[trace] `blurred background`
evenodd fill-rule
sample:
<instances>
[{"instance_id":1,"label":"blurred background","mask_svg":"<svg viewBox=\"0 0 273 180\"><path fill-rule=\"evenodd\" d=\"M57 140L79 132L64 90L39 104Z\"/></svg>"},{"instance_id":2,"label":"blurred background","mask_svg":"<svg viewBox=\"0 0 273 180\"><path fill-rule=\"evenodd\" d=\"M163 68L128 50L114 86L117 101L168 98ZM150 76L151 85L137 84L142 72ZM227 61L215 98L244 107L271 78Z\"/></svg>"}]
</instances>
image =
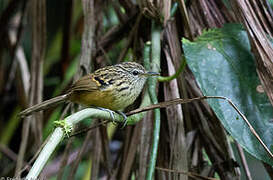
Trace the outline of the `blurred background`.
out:
<instances>
[{"instance_id":1,"label":"blurred background","mask_svg":"<svg viewBox=\"0 0 273 180\"><path fill-rule=\"evenodd\" d=\"M143 50L147 41L158 42L160 51L155 52L162 61L158 61L162 76L169 76L175 74L181 66L186 51L182 47L182 37L192 41L197 39L205 31L212 28L222 28L227 23L241 23L247 32L251 32L244 18L250 18L239 8L245 5L239 1L213 0L170 1L150 0L103 0L99 1L89 0L78 1L74 0L0 0L0 135L0 177L26 176L32 164L31 159L54 128L54 121L62 118L76 111L75 107L64 104L36 114L25 119L18 118L18 113L29 106L65 93L72 83L81 76L101 67L127 61L136 61L143 64ZM220 179L273 179L273 170L271 166L257 159L242 149L238 143L226 132L215 113L206 102L196 102L195 103L171 106L160 110L160 136L156 167L166 168L168 170L156 169L153 175L154 179L205 179L209 177ZM153 134L155 124L153 111L149 111L142 120L134 125L123 128L111 123L91 129L76 136L64 139L43 170L40 177L47 179L145 179L148 170L150 154L152 150ZM159 102L177 98L191 98L203 95L190 68L186 66L181 74L177 75L175 80L157 84L157 96ZM249 9L254 8L259 16L258 20L264 33L272 38L272 1L262 0L248 0ZM75 131L94 126L99 120L92 121L90 125L90 119L86 119L83 123L79 124ZM251 43L254 58L259 59L261 53L254 39ZM138 108L143 96L140 96L135 104L126 111ZM246 154L246 163L241 162L242 154ZM154 40L153 34L159 32L159 38Z\"/></svg>"}]
</instances>

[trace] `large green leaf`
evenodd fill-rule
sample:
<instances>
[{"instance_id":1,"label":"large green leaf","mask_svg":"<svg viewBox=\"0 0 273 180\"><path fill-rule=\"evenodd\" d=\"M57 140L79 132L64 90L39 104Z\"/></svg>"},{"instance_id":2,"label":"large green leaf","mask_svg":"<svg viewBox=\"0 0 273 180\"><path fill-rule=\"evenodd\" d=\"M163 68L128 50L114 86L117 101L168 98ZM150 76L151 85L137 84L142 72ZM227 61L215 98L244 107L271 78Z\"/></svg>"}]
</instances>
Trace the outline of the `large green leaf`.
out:
<instances>
[{"instance_id":1,"label":"large green leaf","mask_svg":"<svg viewBox=\"0 0 273 180\"><path fill-rule=\"evenodd\" d=\"M204 32L194 43L183 38L183 47L187 62L195 76L198 84L205 96L224 96L230 98L247 118L265 143L269 149L273 149L273 125L272 120L273 114L272 107L265 93L259 93L256 89L260 83L256 72L254 58L250 50L250 44L246 33L240 25L234 24L228 24L220 29L214 29ZM247 151L258 159L273 165L273 161L250 131L247 125L229 104L225 100L209 99L208 102L226 129L237 142Z\"/></svg>"}]
</instances>

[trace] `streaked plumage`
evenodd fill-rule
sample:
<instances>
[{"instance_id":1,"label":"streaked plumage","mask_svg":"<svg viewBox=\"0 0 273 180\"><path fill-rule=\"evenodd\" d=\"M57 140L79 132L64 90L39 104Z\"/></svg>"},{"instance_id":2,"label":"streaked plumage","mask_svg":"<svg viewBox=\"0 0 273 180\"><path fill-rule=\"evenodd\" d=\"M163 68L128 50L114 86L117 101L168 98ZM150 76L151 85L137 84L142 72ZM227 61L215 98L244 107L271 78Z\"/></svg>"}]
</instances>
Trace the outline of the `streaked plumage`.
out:
<instances>
[{"instance_id":1,"label":"streaked plumage","mask_svg":"<svg viewBox=\"0 0 273 180\"><path fill-rule=\"evenodd\" d=\"M92 73L84 76L74 83L69 90L67 94L50 99L39 104L31 107L21 112L19 116L27 116L33 112L42 110L46 109L51 106L54 106L67 100L83 105L90 106L100 107L116 111L122 110L134 102L141 92L148 76L158 75L159 73L147 72L142 65L134 62L125 62L125 63L109 66L99 69Z\"/></svg>"}]
</instances>

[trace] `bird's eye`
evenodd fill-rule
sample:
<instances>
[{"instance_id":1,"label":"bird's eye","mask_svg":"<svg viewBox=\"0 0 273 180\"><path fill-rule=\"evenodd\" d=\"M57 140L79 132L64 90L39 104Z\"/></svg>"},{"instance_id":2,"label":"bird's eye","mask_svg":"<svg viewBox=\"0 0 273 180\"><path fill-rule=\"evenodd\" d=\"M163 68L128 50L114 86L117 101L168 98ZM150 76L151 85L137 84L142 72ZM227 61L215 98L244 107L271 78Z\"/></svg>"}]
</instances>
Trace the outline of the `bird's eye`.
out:
<instances>
[{"instance_id":1,"label":"bird's eye","mask_svg":"<svg viewBox=\"0 0 273 180\"><path fill-rule=\"evenodd\" d=\"M139 74L139 71L135 70L131 73L136 76L137 75Z\"/></svg>"}]
</instances>

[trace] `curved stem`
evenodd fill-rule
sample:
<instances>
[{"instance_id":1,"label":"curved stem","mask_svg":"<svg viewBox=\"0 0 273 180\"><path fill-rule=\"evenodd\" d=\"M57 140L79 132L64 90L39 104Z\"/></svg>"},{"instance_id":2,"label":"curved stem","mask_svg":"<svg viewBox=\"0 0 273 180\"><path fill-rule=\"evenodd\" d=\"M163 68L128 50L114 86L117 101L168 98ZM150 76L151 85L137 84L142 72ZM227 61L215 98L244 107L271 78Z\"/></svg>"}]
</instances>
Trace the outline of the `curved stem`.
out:
<instances>
[{"instance_id":1,"label":"curved stem","mask_svg":"<svg viewBox=\"0 0 273 180\"><path fill-rule=\"evenodd\" d=\"M177 72L174 74L170 76L165 76L167 77L162 76L158 77L158 81L163 82L168 82L178 77L178 76L184 69L186 65L186 60L184 56L183 55L181 64Z\"/></svg>"},{"instance_id":2,"label":"curved stem","mask_svg":"<svg viewBox=\"0 0 273 180\"><path fill-rule=\"evenodd\" d=\"M37 179L38 176L42 170L50 156L54 151L59 143L63 138L64 134L64 131L62 130L63 129L59 127L55 129L50 138L48 142L44 147L35 162L28 174L26 178L27 179Z\"/></svg>"},{"instance_id":3,"label":"curved stem","mask_svg":"<svg viewBox=\"0 0 273 180\"><path fill-rule=\"evenodd\" d=\"M37 178L44 167L46 163L58 145L64 137L67 132L66 129L67 128L57 127L53 132L45 146L43 148L27 176L26 179L37 179ZM73 128L75 124L76 124L85 119L89 117L105 119L109 119L110 120L112 119L111 114L107 112L102 110L91 108L87 108L85 109L67 117L67 118L59 123L60 125L63 121L64 127L70 126L69 127ZM116 113L114 113L115 120L119 121L123 121L123 117L120 115Z\"/></svg>"}]
</instances>

